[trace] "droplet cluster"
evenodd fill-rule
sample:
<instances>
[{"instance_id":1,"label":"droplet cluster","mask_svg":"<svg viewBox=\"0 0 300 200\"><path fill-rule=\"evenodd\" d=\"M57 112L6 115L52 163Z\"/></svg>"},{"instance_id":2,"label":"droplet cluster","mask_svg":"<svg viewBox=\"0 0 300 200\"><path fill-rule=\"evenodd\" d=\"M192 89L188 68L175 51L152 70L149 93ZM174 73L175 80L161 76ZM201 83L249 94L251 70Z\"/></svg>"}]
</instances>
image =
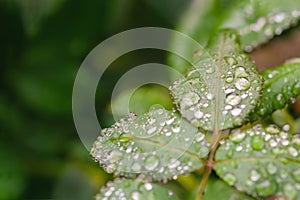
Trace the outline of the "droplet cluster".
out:
<instances>
[{"instance_id":1,"label":"droplet cluster","mask_svg":"<svg viewBox=\"0 0 300 200\"><path fill-rule=\"evenodd\" d=\"M262 74L265 80L263 88L263 92L260 101L255 109L255 112L251 113L250 119L257 120L267 115L272 113L275 109L279 109L283 108L286 104L295 102L295 98L300 94L300 59L294 59L283 65L274 69L264 71Z\"/></svg>"},{"instance_id":2,"label":"droplet cluster","mask_svg":"<svg viewBox=\"0 0 300 200\"><path fill-rule=\"evenodd\" d=\"M199 57L195 58L196 61L193 69L189 70L186 76L174 82L170 89L172 95L175 103L178 107L182 115L195 126L203 128L210 131L214 130L217 123L219 130L241 125L244 119L255 105L259 97L259 93L262 87L262 81L254 65L247 56L243 54L241 50L235 45L236 36L232 33L226 33L218 37L223 38L224 48L217 44L212 52L205 52ZM216 42L222 39L216 38ZM217 53L222 48L222 52Z\"/></svg>"},{"instance_id":3,"label":"droplet cluster","mask_svg":"<svg viewBox=\"0 0 300 200\"><path fill-rule=\"evenodd\" d=\"M288 197L290 199L300 199L300 135L290 135L287 131L287 124L284 129L273 124L265 126L258 124L251 128L246 130L237 129L232 131L230 138L222 142L216 154L216 160L215 169L218 175L229 184L234 186L238 189L247 193L255 197L266 197L272 195Z\"/></svg>"},{"instance_id":4,"label":"droplet cluster","mask_svg":"<svg viewBox=\"0 0 300 200\"><path fill-rule=\"evenodd\" d=\"M102 165L106 172L121 175L128 177L134 177L138 174L143 174L149 179L165 181L168 179L176 179L178 175L187 173L196 170L202 166L201 158L205 157L209 153L210 145L205 139L204 133L200 132L193 126L173 112L167 111L160 107L153 107L150 112L139 117L132 114L127 118L115 123L111 128L103 129L101 135L95 142L91 151L92 157Z\"/></svg>"},{"instance_id":5,"label":"droplet cluster","mask_svg":"<svg viewBox=\"0 0 300 200\"><path fill-rule=\"evenodd\" d=\"M108 182L106 186L101 188L100 193L96 195L95 199L98 200L137 200L156 199L177 200L178 198L170 191L158 185L142 181L143 180L132 180L120 179L116 179L112 182Z\"/></svg>"}]
</instances>

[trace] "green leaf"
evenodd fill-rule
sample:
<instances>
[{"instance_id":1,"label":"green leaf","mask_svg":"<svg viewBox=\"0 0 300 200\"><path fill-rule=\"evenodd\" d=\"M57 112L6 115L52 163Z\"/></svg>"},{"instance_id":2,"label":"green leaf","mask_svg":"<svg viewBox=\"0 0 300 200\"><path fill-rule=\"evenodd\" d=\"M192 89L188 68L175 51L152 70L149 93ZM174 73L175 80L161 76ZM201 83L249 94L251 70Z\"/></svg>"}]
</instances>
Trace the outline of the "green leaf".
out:
<instances>
[{"instance_id":1,"label":"green leaf","mask_svg":"<svg viewBox=\"0 0 300 200\"><path fill-rule=\"evenodd\" d=\"M94 144L91 153L95 160L99 162L104 168L106 172L130 177L134 177L138 174L142 174L154 180L161 180L166 181L167 179L176 178L178 175L194 171L202 166L201 158L206 157L209 151L210 145L205 139L204 134L200 132L193 126L173 112L167 111L160 107L153 107L149 112L137 118L135 114L131 114L127 119L122 119L114 124L111 128L103 129L101 135Z\"/></svg>"},{"instance_id":2,"label":"green leaf","mask_svg":"<svg viewBox=\"0 0 300 200\"><path fill-rule=\"evenodd\" d=\"M204 52L200 52L198 56L194 58L194 68L191 69L186 76L176 81L170 88L174 101L177 105L182 115L195 126L203 128L210 131L216 131L234 127L242 124L244 120L255 106L258 100L262 84L262 80L253 63L250 59L239 47L237 36L235 33L229 30L225 30L216 36L209 44L207 48L210 51Z\"/></svg>"},{"instance_id":3,"label":"green leaf","mask_svg":"<svg viewBox=\"0 0 300 200\"><path fill-rule=\"evenodd\" d=\"M274 110L283 108L287 104L295 101L295 97L300 94L300 58L289 61L281 66L276 68L263 71L261 75L264 77L265 81L263 87L263 92L260 100L255 110L251 113L250 118L253 121L261 119L268 115L270 115Z\"/></svg>"},{"instance_id":4,"label":"green leaf","mask_svg":"<svg viewBox=\"0 0 300 200\"><path fill-rule=\"evenodd\" d=\"M113 199L121 199L144 200L157 200L161 199L166 200L175 200L179 199L173 194L173 192L166 189L156 184L148 183L145 182L140 180L129 180L115 179L114 182L109 182L106 187L101 188L101 189L100 193L96 195L96 200Z\"/></svg>"},{"instance_id":5,"label":"green leaf","mask_svg":"<svg viewBox=\"0 0 300 200\"><path fill-rule=\"evenodd\" d=\"M213 176L210 176L205 192L204 197L203 195L203 200L212 200L219 199L242 200L253 200L252 198L243 193L236 190L235 188L231 187L223 181Z\"/></svg>"},{"instance_id":6,"label":"green leaf","mask_svg":"<svg viewBox=\"0 0 300 200\"><path fill-rule=\"evenodd\" d=\"M245 130L239 129L233 130L230 138L223 142L216 152L214 169L219 176L230 185L235 186L238 190L243 191L255 197L265 197L273 195L289 197L287 199L300 199L300 193L300 135L292 135L277 126L272 124L265 126L258 124L253 127Z\"/></svg>"},{"instance_id":7,"label":"green leaf","mask_svg":"<svg viewBox=\"0 0 300 200\"><path fill-rule=\"evenodd\" d=\"M298 1L292 0L263 0L265 1L257 0L243 0L232 6L224 16L224 17L220 19L224 19L221 24L221 28L233 28L237 30L241 36L241 47L247 51L250 51L254 48L263 43L265 43L271 39L276 35L280 35L283 31L293 26L297 25L298 21L300 18L300 5Z\"/></svg>"}]
</instances>

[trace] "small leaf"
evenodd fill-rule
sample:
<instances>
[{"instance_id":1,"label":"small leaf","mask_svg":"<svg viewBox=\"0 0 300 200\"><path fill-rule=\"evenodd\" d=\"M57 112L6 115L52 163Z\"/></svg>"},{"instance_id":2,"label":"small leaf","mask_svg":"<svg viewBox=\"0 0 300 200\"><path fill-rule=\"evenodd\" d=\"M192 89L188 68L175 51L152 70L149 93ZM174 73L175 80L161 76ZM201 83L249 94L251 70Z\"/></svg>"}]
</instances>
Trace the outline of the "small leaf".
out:
<instances>
[{"instance_id":1,"label":"small leaf","mask_svg":"<svg viewBox=\"0 0 300 200\"><path fill-rule=\"evenodd\" d=\"M205 139L204 134L200 132L186 121L173 112L167 111L160 107L153 107L150 112L139 117L132 114L126 119L122 119L111 127L107 129L103 129L101 135L94 144L91 153L95 160L99 162L108 173L113 173L130 177L134 177L138 174L143 174L154 180L165 180L174 178L178 175L194 171L202 166L201 158L206 157L209 151L210 145Z\"/></svg>"},{"instance_id":2,"label":"small leaf","mask_svg":"<svg viewBox=\"0 0 300 200\"><path fill-rule=\"evenodd\" d=\"M292 0L263 0L265 1L257 0L243 0L245 1L240 1L229 9L222 19L226 19L221 23L221 28L232 28L236 29L241 36L241 47L247 51L250 51L254 48L263 43L265 43L271 39L276 35L280 35L283 31L293 26L297 25L298 21L300 18L300 5L298 1Z\"/></svg>"},{"instance_id":3,"label":"small leaf","mask_svg":"<svg viewBox=\"0 0 300 200\"><path fill-rule=\"evenodd\" d=\"M106 187L101 188L101 189L100 193L96 195L96 200L114 199L135 200L154 200L158 199L171 200L175 200L179 199L173 194L173 192L166 189L158 185L150 183L147 183L140 180L137 180L115 179L114 182L109 182Z\"/></svg>"},{"instance_id":4,"label":"small leaf","mask_svg":"<svg viewBox=\"0 0 300 200\"><path fill-rule=\"evenodd\" d=\"M298 58L286 63L281 66L276 68L263 71L262 74L265 80L263 87L263 91L262 96L255 110L251 113L250 118L253 121L261 119L266 116L271 114L274 110L283 108L287 104L295 101L295 97L300 94L300 59Z\"/></svg>"},{"instance_id":5,"label":"small leaf","mask_svg":"<svg viewBox=\"0 0 300 200\"><path fill-rule=\"evenodd\" d=\"M223 142L216 152L214 169L219 176L230 185L235 186L238 190L243 191L255 197L265 197L273 195L279 196L282 195L290 199L300 199L300 135L291 135L284 130L272 124L265 127L260 124L258 124L247 130L238 129L234 130L230 136L230 138Z\"/></svg>"},{"instance_id":6,"label":"small leaf","mask_svg":"<svg viewBox=\"0 0 300 200\"><path fill-rule=\"evenodd\" d=\"M234 127L242 124L244 119L247 117L250 110L254 108L259 97L260 91L262 87L262 80L250 58L240 49L237 40L237 35L230 30L226 30L217 35L208 46L209 51L201 53L201 55L195 57L194 66L188 73L187 76L176 81L170 88L174 100L183 116L195 126L203 128L210 131L216 131Z\"/></svg>"}]
</instances>

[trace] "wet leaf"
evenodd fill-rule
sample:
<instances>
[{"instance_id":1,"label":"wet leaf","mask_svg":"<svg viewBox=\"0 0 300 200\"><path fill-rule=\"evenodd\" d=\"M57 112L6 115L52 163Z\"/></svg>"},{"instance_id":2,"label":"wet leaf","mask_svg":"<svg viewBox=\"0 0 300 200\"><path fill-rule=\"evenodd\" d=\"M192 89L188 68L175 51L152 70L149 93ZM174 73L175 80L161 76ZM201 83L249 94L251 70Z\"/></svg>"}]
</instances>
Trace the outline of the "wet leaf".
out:
<instances>
[{"instance_id":1,"label":"wet leaf","mask_svg":"<svg viewBox=\"0 0 300 200\"><path fill-rule=\"evenodd\" d=\"M263 71L262 74L265 80L263 87L263 92L260 100L258 104L253 113L251 113L250 118L253 121L261 119L271 114L274 110L283 108L287 103L294 102L296 97L300 94L300 59L298 58L286 63L281 66L276 68Z\"/></svg>"},{"instance_id":2,"label":"wet leaf","mask_svg":"<svg viewBox=\"0 0 300 200\"><path fill-rule=\"evenodd\" d=\"M208 51L196 54L194 61L194 67L187 73L186 77L177 80L170 88L175 103L178 107L182 115L195 126L211 131L217 131L241 125L250 112L255 106L258 100L260 91L262 87L262 80L250 58L242 52L239 47L237 35L233 32L229 30L225 30L216 36L207 47Z\"/></svg>"},{"instance_id":3,"label":"wet leaf","mask_svg":"<svg viewBox=\"0 0 300 200\"><path fill-rule=\"evenodd\" d=\"M174 195L172 191L168 190L163 187L159 185L145 182L140 180L116 179L112 182L108 182L106 187L101 188L100 193L96 195L96 200L114 199L135 200L156 200L160 199L169 200L177 200L178 198Z\"/></svg>"},{"instance_id":4,"label":"wet leaf","mask_svg":"<svg viewBox=\"0 0 300 200\"><path fill-rule=\"evenodd\" d=\"M205 193L203 197L203 200L212 200L219 199L242 200L240 199L247 200L253 200L252 198L243 193L236 190L235 188L231 187L223 181L215 177L211 176L208 182Z\"/></svg>"},{"instance_id":5,"label":"wet leaf","mask_svg":"<svg viewBox=\"0 0 300 200\"><path fill-rule=\"evenodd\" d=\"M133 113L127 119L122 119L111 127L107 129L103 129L101 135L94 144L91 153L95 160L99 162L104 168L106 172L121 175L128 177L134 177L138 174L142 174L154 180L161 180L165 181L168 179L174 178L178 175L194 171L202 166L201 158L206 157L209 151L210 144L205 139L204 134L200 132L186 121L173 112L167 111L160 107L153 107L150 112L138 117Z\"/></svg>"},{"instance_id":6,"label":"wet leaf","mask_svg":"<svg viewBox=\"0 0 300 200\"><path fill-rule=\"evenodd\" d=\"M247 51L250 51L254 48L263 43L265 43L274 37L274 36L279 35L285 30L296 25L300 18L300 5L298 1L292 0L288 0L284 1L280 0L246 0L242 1L238 1L238 3L232 6L232 8L227 10L227 12L222 19L224 19L222 23L221 28L233 28L237 30L241 36L241 47Z\"/></svg>"},{"instance_id":7,"label":"wet leaf","mask_svg":"<svg viewBox=\"0 0 300 200\"><path fill-rule=\"evenodd\" d=\"M289 197L287 199L300 199L300 193L300 135L291 135L286 131L272 124L265 126L258 124L253 127L245 130L237 129L232 131L230 138L223 142L217 151L215 158L215 164L214 168L217 174L226 182L230 185L235 186L238 190L243 191L255 197L265 197L273 195Z\"/></svg>"}]
</instances>

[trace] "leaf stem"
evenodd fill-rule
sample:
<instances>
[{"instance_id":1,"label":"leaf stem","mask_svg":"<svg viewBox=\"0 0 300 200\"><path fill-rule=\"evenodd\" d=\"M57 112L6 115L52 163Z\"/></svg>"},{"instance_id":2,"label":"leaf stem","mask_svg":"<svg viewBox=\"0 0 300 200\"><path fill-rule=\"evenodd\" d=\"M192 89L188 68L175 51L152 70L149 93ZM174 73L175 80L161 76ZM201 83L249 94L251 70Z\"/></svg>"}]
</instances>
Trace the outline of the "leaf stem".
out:
<instances>
[{"instance_id":1,"label":"leaf stem","mask_svg":"<svg viewBox=\"0 0 300 200\"><path fill-rule=\"evenodd\" d=\"M210 153L207 161L206 162L205 167L205 171L201 181L197 195L196 200L201 200L205 190L207 183L207 182L212 171L212 169L214 165L214 159L216 151L219 145L219 141L220 135L218 134L217 136L214 132L215 138L214 136L213 147Z\"/></svg>"}]
</instances>

